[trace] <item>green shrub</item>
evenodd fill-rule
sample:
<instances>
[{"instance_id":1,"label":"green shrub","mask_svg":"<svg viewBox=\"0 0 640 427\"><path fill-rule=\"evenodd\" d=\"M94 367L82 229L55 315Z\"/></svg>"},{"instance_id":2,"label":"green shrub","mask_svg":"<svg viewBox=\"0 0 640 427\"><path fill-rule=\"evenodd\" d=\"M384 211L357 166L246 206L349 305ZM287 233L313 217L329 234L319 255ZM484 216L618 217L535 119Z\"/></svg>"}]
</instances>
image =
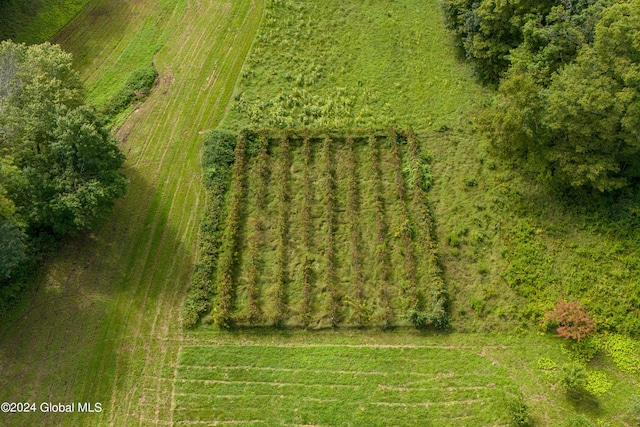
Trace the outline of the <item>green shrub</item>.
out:
<instances>
[{"instance_id":1,"label":"green shrub","mask_svg":"<svg viewBox=\"0 0 640 427\"><path fill-rule=\"evenodd\" d=\"M515 397L515 396L508 399L507 403L507 407L509 419L509 425L513 427L528 427L532 425L532 421L529 412L528 407L521 396Z\"/></svg>"},{"instance_id":2,"label":"green shrub","mask_svg":"<svg viewBox=\"0 0 640 427\"><path fill-rule=\"evenodd\" d=\"M579 399L586 394L587 379L587 375L584 367L574 363L563 366L561 370L561 382L565 391L570 398L578 400Z\"/></svg>"},{"instance_id":3,"label":"green shrub","mask_svg":"<svg viewBox=\"0 0 640 427\"><path fill-rule=\"evenodd\" d=\"M136 100L140 100L144 98L148 95L156 80L157 76L156 70L151 66L135 70L130 75L121 89L110 100L103 109L103 113L111 117L116 115L123 111Z\"/></svg>"},{"instance_id":4,"label":"green shrub","mask_svg":"<svg viewBox=\"0 0 640 427\"><path fill-rule=\"evenodd\" d=\"M579 341L571 341L567 342L563 349L563 352L567 352L570 359L576 363L581 365L585 365L591 361L601 349L600 342L592 337L588 337Z\"/></svg>"},{"instance_id":5,"label":"green shrub","mask_svg":"<svg viewBox=\"0 0 640 427\"><path fill-rule=\"evenodd\" d=\"M236 136L231 133L217 130L213 130L205 136L203 152L202 153L202 165L204 174L203 179L205 186L218 192L226 192L228 187L231 175L231 168L235 159Z\"/></svg>"}]
</instances>

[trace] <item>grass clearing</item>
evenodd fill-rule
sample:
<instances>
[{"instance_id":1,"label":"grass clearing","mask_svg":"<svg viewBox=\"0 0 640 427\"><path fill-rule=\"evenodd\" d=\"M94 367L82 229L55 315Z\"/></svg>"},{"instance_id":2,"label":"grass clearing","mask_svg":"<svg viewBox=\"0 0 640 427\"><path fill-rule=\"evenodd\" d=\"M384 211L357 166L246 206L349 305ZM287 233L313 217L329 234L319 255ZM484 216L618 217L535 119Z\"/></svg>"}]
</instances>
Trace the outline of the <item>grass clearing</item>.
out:
<instances>
[{"instance_id":1,"label":"grass clearing","mask_svg":"<svg viewBox=\"0 0 640 427\"><path fill-rule=\"evenodd\" d=\"M92 2L55 40L75 55L77 66L88 85L91 99L98 104L120 89L130 72L153 61L160 76L159 83L142 105L132 112L117 133L128 159L125 170L130 182L127 196L117 203L115 213L98 233L67 243L47 265L29 308L18 320L2 329L0 394L4 401L100 401L105 409L101 414L19 414L8 421L12 425L152 425L171 422L171 384L158 379L161 372L171 369L177 355L182 331L179 319L180 307L194 267L196 240L204 203L199 174L200 130L216 127L223 115L262 14L261 2L213 2L197 5L185 1L124 3L98 0ZM140 28L154 29L141 39ZM145 45L138 57L137 42Z\"/></svg>"},{"instance_id":2,"label":"grass clearing","mask_svg":"<svg viewBox=\"0 0 640 427\"><path fill-rule=\"evenodd\" d=\"M418 132L449 127L467 121L474 108L481 103L486 91L474 83L468 68L457 61L452 41L445 31L439 3L435 1L362 2L331 0L321 2L301 1L268 1L262 28L242 73L233 111L225 118L223 126L235 130L249 126L335 128L356 127L379 128L391 125L401 128L411 126Z\"/></svg>"},{"instance_id":3,"label":"grass clearing","mask_svg":"<svg viewBox=\"0 0 640 427\"><path fill-rule=\"evenodd\" d=\"M513 392L514 386L499 368L492 367L489 361L473 353L454 349L353 347L336 345L300 346L221 346L184 347L180 356L176 386L176 420L210 420L225 421L249 419L272 425L300 424L329 425L453 425L461 419L468 423L488 425L500 424L504 419L496 405L506 393ZM466 360L462 369L456 364L460 357Z\"/></svg>"},{"instance_id":4,"label":"grass clearing","mask_svg":"<svg viewBox=\"0 0 640 427\"><path fill-rule=\"evenodd\" d=\"M11 39L17 43L23 43L32 44L41 43L50 39L81 11L90 0L65 0L61 1L43 0L32 0L28 1L14 0L5 0L0 5L0 40Z\"/></svg>"},{"instance_id":5,"label":"grass clearing","mask_svg":"<svg viewBox=\"0 0 640 427\"><path fill-rule=\"evenodd\" d=\"M536 335L509 336L501 334L424 334L404 328L388 333L372 330L343 329L338 333L331 331L312 332L272 330L261 328L228 333L205 328L186 333L176 372L176 425L215 419L219 421L232 420L271 425L467 425L472 426L507 425L509 418L507 402L510 397L522 394L536 425L556 425L579 413L611 421L611 425L623 425L628 398L620 398L625 393L632 393L638 382L622 376L601 356L589 369L613 380L622 393L609 393L598 398L597 405L591 408L577 407L563 395L556 372L540 361L551 361L558 367L570 362L568 356L557 339Z\"/></svg>"}]
</instances>

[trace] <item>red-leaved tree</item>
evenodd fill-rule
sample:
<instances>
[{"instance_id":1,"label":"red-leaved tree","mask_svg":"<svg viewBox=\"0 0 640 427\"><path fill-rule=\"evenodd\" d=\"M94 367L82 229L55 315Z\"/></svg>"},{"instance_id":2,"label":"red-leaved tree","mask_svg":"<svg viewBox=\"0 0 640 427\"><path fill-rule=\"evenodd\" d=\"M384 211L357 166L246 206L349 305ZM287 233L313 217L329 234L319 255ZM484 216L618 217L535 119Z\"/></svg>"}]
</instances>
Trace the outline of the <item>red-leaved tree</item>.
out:
<instances>
[{"instance_id":1,"label":"red-leaved tree","mask_svg":"<svg viewBox=\"0 0 640 427\"><path fill-rule=\"evenodd\" d=\"M557 330L558 336L568 339L572 339L579 341L587 337L593 332L594 326L593 322L584 306L580 303L575 301L567 302L563 298L559 298L553 310L546 312L546 320L551 323L557 326Z\"/></svg>"}]
</instances>

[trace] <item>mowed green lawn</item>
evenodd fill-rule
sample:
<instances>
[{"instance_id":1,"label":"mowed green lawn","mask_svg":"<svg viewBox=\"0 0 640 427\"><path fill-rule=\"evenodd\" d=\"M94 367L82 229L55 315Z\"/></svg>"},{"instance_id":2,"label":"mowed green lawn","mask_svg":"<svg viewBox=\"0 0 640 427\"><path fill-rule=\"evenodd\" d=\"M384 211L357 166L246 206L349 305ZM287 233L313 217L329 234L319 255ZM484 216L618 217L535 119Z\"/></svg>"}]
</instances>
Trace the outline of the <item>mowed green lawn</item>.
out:
<instances>
[{"instance_id":1,"label":"mowed green lawn","mask_svg":"<svg viewBox=\"0 0 640 427\"><path fill-rule=\"evenodd\" d=\"M90 101L100 105L116 92L132 70L153 62L160 74L158 86L143 104L135 108L117 133L128 159L125 171L130 179L128 195L117 204L114 215L99 232L68 242L42 270L37 290L24 314L0 330L0 401L59 402L101 402L104 409L100 414L0 414L1 425L215 425L224 423L275 425L507 425L505 397L522 393L539 425L554 425L579 412L624 426L629 397L637 387L637 378L612 369L608 360L600 357L591 369L601 371L613 385L594 408L576 409L564 396L555 377L538 364L544 357L560 366L568 361L557 339L534 335L512 338L502 335L427 335L404 329L385 333L370 329L311 332L248 331L227 333L208 328L185 332L181 327L180 308L195 265L197 236L205 201L200 179L199 153L203 132L217 126L231 107L232 92L239 78L245 78L237 90L267 101L295 78L252 62L240 73L260 23L274 16L263 13L264 2L245 0L224 1L142 0L136 2L94 0L54 40L75 55L76 64L87 83ZM340 41L321 63L330 78L318 80L319 96L333 97L332 85L360 86L374 92L367 105L420 129L435 130L466 119L482 90L473 84L468 69L455 61L454 50L445 32L437 2L399 1L300 2L297 7L312 6L315 14L332 20L301 23L320 30L332 41ZM360 53L337 63L357 33ZM228 127L240 126L246 118L236 112L225 117ZM300 54L306 58L323 53L301 44ZM425 63L422 72L406 72L413 60ZM403 92L384 109L389 92ZM292 17L289 43L295 43L295 21ZM275 56L264 66L287 65ZM252 70L262 73L262 80L251 83ZM436 147L438 135L431 134L427 145ZM354 18L337 25L329 21L343 17ZM269 1L293 6L298 2ZM416 34L403 33L411 25ZM428 97L420 96L429 85Z\"/></svg>"},{"instance_id":2,"label":"mowed green lawn","mask_svg":"<svg viewBox=\"0 0 640 427\"><path fill-rule=\"evenodd\" d=\"M240 421L270 425L397 425L401 426L496 425L506 422L505 411L501 404L506 393L513 393L517 389L504 370L472 351L434 346L398 347L327 344L245 344L240 346L229 343L185 346L181 350L175 386L175 403L174 418L177 424L189 421Z\"/></svg>"},{"instance_id":3,"label":"mowed green lawn","mask_svg":"<svg viewBox=\"0 0 640 427\"><path fill-rule=\"evenodd\" d=\"M614 391L598 398L595 406L576 406L565 398L559 383L559 368L570 362L557 339L538 335L509 336L504 334L425 334L409 329L382 332L372 329L343 329L339 331L283 331L264 329L224 332L203 328L185 335L173 374L168 372L166 380L174 383L174 420L177 425L222 423L235 421L243 425L388 426L509 426L508 399L522 395L537 426L556 426L578 415L605 420L612 426L622 426L629 419L625 411L638 384L628 375L611 368L608 361L600 356L591 367L612 382Z\"/></svg>"}]
</instances>

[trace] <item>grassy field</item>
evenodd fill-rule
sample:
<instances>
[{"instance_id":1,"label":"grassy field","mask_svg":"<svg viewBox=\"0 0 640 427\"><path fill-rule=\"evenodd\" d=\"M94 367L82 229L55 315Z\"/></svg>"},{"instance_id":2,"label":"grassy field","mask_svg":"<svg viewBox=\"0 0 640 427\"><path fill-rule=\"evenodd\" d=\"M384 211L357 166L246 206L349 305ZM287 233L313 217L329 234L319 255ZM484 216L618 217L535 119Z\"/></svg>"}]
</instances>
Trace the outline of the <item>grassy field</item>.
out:
<instances>
[{"instance_id":1,"label":"grassy field","mask_svg":"<svg viewBox=\"0 0 640 427\"><path fill-rule=\"evenodd\" d=\"M443 29L443 19L438 1L359 2L328 0L320 3L311 1L273 1L268 3L262 28L242 73L233 111L225 118L223 126L233 129L249 126L276 127L316 127L323 128L411 126L418 132L449 127L468 120L469 116L482 101L487 92L473 82L469 69L457 60L452 41Z\"/></svg>"},{"instance_id":2,"label":"grassy field","mask_svg":"<svg viewBox=\"0 0 640 427\"><path fill-rule=\"evenodd\" d=\"M90 0L65 0L61 1L39 0L24 1L18 0L6 0L0 3L0 40L11 39L16 42L23 42L28 44L41 43L48 40L53 36L83 9Z\"/></svg>"},{"instance_id":3,"label":"grassy field","mask_svg":"<svg viewBox=\"0 0 640 427\"><path fill-rule=\"evenodd\" d=\"M115 92L134 68L153 61L160 75L159 84L149 98L132 113L117 134L128 159L125 170L130 182L127 196L117 204L115 213L99 232L67 243L42 272L37 290L26 312L15 322L2 328L0 394L3 401L102 401L105 411L98 415L22 414L8 418L3 414L0 423L12 425L156 425L158 418L168 422L171 416L171 386L160 380L160 373L174 363L182 335L179 312L193 268L197 235L203 201L199 173L200 130L214 128L223 116L237 78L261 19L262 3L253 1L190 3L186 1L136 2L93 1L55 40L76 56L78 67L89 86L90 99L100 102L102 81ZM140 39L138 31L146 25L154 30L147 39ZM139 52L130 46L143 42L146 48Z\"/></svg>"},{"instance_id":4,"label":"grassy field","mask_svg":"<svg viewBox=\"0 0 640 427\"><path fill-rule=\"evenodd\" d=\"M41 272L30 305L17 320L0 328L0 401L101 402L105 410L99 414L0 414L1 425L215 425L226 420L245 424L392 425L396 419L435 425L507 425L506 396L522 394L538 425L558 425L580 414L601 425L631 426L630 398L638 389L638 371L622 372L601 352L586 368L606 391L586 404L574 404L561 390L559 372L570 359L557 339L529 333L516 336L462 333L432 335L400 329L388 334L373 329L308 332L257 330L221 332L210 326L187 332L181 328L180 309L195 266L198 230L205 210L199 156L202 134L220 124L235 130L255 120L256 125L358 126L371 123L411 125L419 131L423 152L431 153L434 184L431 194L445 272L454 300L454 327L458 330L514 330L525 319L522 308L533 308L577 282L595 302L609 294L614 283L633 283L636 232L613 229L602 208L584 207L582 215L491 161L469 124L487 92L475 84L467 68L455 60L455 49L444 30L438 2L269 1L266 12L262 1L136 1L94 0L53 39L71 52L88 87L90 101L99 105L119 90L131 71L154 63L160 82L146 101L134 107L117 133L128 159L129 192L100 232L67 242ZM545 283L544 298L528 300L512 286L522 272L533 274L522 283ZM557 254L564 254L546 270L538 268ZM587 287L591 276L604 273L597 286ZM525 254L532 265L514 263ZM631 298L621 286L621 302Z\"/></svg>"},{"instance_id":5,"label":"grassy field","mask_svg":"<svg viewBox=\"0 0 640 427\"><path fill-rule=\"evenodd\" d=\"M202 329L185 335L173 378L175 399L174 420L178 425L236 420L243 424L286 425L391 425L476 426L509 425L508 400L523 394L537 426L559 425L580 415L607 420L604 425L622 425L630 419L625 412L636 383L609 366L604 358L598 358L596 370L606 377L620 389L597 399L597 405L579 409L562 396L557 372L569 359L554 338L529 335L517 337L498 334L425 334L401 329L389 334L373 330L353 330L309 332L260 329L231 333Z\"/></svg>"}]
</instances>

